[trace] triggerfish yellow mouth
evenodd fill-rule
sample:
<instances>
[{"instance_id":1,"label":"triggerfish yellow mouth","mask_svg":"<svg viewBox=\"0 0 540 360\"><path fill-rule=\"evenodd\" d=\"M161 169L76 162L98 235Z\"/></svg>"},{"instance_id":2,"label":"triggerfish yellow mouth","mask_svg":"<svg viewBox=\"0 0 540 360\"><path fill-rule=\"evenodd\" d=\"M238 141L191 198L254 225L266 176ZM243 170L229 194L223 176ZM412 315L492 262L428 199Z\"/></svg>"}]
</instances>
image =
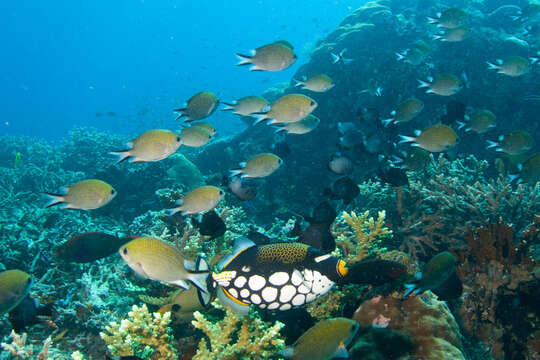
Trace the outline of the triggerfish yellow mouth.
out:
<instances>
[{"instance_id":1,"label":"triggerfish yellow mouth","mask_svg":"<svg viewBox=\"0 0 540 360\"><path fill-rule=\"evenodd\" d=\"M348 267L347 269L345 261L341 260L340 259L337 265L337 270L339 274L343 277L345 277L346 276L348 272Z\"/></svg>"}]
</instances>

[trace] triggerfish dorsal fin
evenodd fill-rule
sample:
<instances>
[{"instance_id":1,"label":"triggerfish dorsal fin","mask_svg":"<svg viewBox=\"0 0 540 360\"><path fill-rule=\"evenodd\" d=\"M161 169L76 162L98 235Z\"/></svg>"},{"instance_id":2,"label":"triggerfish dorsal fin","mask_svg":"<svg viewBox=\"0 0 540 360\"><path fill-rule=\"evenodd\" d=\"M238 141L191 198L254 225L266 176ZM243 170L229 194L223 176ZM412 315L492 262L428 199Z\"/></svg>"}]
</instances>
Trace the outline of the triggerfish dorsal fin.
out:
<instances>
[{"instance_id":1,"label":"triggerfish dorsal fin","mask_svg":"<svg viewBox=\"0 0 540 360\"><path fill-rule=\"evenodd\" d=\"M219 286L217 290L217 295L223 305L227 306L229 308L234 312L241 315L244 315L248 313L250 308L249 304L240 301L230 295L230 294L226 293L226 290Z\"/></svg>"},{"instance_id":2,"label":"triggerfish dorsal fin","mask_svg":"<svg viewBox=\"0 0 540 360\"><path fill-rule=\"evenodd\" d=\"M240 237L235 240L232 254L229 255L220 260L217 265L218 271L221 271L226 268L228 264L232 261L240 254L244 251L257 245L254 242L244 237Z\"/></svg>"}]
</instances>

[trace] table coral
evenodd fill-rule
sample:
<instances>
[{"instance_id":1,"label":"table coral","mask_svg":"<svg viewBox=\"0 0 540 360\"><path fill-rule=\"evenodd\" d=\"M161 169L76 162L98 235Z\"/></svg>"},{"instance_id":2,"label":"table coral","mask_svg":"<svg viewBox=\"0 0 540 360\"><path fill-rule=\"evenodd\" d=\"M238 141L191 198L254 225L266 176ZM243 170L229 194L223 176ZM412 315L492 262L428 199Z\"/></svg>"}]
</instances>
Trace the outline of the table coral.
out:
<instances>
[{"instance_id":1,"label":"table coral","mask_svg":"<svg viewBox=\"0 0 540 360\"><path fill-rule=\"evenodd\" d=\"M162 315L158 313L150 313L145 304L140 307L134 305L131 312L128 313L128 319L124 319L119 322L111 322L100 335L106 343L109 350L113 355L126 356L134 355L147 359L173 360L179 358L172 344L173 339L169 325L171 320L170 313L166 313Z\"/></svg>"},{"instance_id":2,"label":"table coral","mask_svg":"<svg viewBox=\"0 0 540 360\"><path fill-rule=\"evenodd\" d=\"M217 321L212 321L199 312L194 313L195 320L192 321L193 326L203 331L208 338L209 344L206 339L200 340L198 350L193 360L210 360L214 359L225 360L248 359L253 360L272 359L278 356L279 352L284 347L284 340L280 337L279 332L284 325L277 321L272 325L262 321L256 312L250 312L250 314L243 316L236 314L229 309L225 309L225 317ZM219 309L223 309L215 300L212 305Z\"/></svg>"}]
</instances>

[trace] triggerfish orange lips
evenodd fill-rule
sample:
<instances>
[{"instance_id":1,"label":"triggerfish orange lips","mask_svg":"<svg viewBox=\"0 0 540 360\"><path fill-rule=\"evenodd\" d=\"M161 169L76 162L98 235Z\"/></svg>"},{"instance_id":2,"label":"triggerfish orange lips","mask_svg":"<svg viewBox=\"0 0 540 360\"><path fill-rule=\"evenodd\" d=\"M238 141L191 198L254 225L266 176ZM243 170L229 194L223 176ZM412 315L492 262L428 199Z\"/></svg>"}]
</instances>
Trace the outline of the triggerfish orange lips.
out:
<instances>
[{"instance_id":1,"label":"triggerfish orange lips","mask_svg":"<svg viewBox=\"0 0 540 360\"><path fill-rule=\"evenodd\" d=\"M347 269L346 264L344 260L339 260L337 264L337 272L343 277L345 277L346 276L348 272L348 267Z\"/></svg>"}]
</instances>

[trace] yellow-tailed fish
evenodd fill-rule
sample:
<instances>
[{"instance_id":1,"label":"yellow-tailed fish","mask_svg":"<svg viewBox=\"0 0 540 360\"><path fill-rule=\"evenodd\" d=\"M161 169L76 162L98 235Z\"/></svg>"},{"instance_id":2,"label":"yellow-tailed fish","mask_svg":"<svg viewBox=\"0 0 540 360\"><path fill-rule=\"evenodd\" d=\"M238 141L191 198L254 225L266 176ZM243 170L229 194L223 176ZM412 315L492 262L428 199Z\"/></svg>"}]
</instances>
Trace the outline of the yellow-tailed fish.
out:
<instances>
[{"instance_id":1,"label":"yellow-tailed fish","mask_svg":"<svg viewBox=\"0 0 540 360\"><path fill-rule=\"evenodd\" d=\"M285 124L277 129L275 133L283 132L287 132L289 134L305 134L310 132L314 130L320 123L320 119L314 115L310 114L305 118L299 121L293 123L289 123Z\"/></svg>"},{"instance_id":2,"label":"yellow-tailed fish","mask_svg":"<svg viewBox=\"0 0 540 360\"><path fill-rule=\"evenodd\" d=\"M120 247L119 252L122 258L129 266L133 270L142 277L153 280L161 281L187 289L189 288L189 282L193 283L196 287L204 293L208 294L206 283L209 274L207 270L197 270L195 263L185 259L183 255L173 246L165 241L149 237L140 237L134 239ZM197 262L204 262L204 259L198 259Z\"/></svg>"},{"instance_id":3,"label":"yellow-tailed fish","mask_svg":"<svg viewBox=\"0 0 540 360\"><path fill-rule=\"evenodd\" d=\"M316 101L309 97L301 94L289 94L278 99L270 105L268 111L263 113L254 115L256 120L254 124L256 124L265 120L268 120L267 124L292 123L301 120L309 115L318 105Z\"/></svg>"},{"instance_id":4,"label":"yellow-tailed fish","mask_svg":"<svg viewBox=\"0 0 540 360\"><path fill-rule=\"evenodd\" d=\"M536 153L523 163L518 165L518 172L510 175L511 182L516 181L519 183L524 182L534 184L540 180L540 153Z\"/></svg>"},{"instance_id":5,"label":"yellow-tailed fish","mask_svg":"<svg viewBox=\"0 0 540 360\"><path fill-rule=\"evenodd\" d=\"M308 77L303 76L302 80L295 80L296 83L295 86L315 92L325 92L329 90L335 86L335 85L330 77L324 74L316 74Z\"/></svg>"},{"instance_id":6,"label":"yellow-tailed fish","mask_svg":"<svg viewBox=\"0 0 540 360\"><path fill-rule=\"evenodd\" d=\"M282 165L283 161L281 158L274 154L270 153L263 153L255 156L245 162L240 163L240 169L231 170L230 173L232 177L240 175L243 178L260 178L268 176L278 169Z\"/></svg>"},{"instance_id":7,"label":"yellow-tailed fish","mask_svg":"<svg viewBox=\"0 0 540 360\"><path fill-rule=\"evenodd\" d=\"M217 132L214 126L206 122L197 122L192 125L192 127L197 127L201 128L205 130L213 137Z\"/></svg>"},{"instance_id":8,"label":"yellow-tailed fish","mask_svg":"<svg viewBox=\"0 0 540 360\"><path fill-rule=\"evenodd\" d=\"M217 187L213 186L205 185L196 188L186 194L183 198L176 201L177 208L167 209L166 211L168 215L173 215L180 211L183 216L194 214L196 214L214 209L224 196L224 191Z\"/></svg>"},{"instance_id":9,"label":"yellow-tailed fish","mask_svg":"<svg viewBox=\"0 0 540 360\"><path fill-rule=\"evenodd\" d=\"M312 327L299 337L293 345L284 349L280 354L288 359L299 360L326 360L336 358L348 358L347 346L351 343L359 328L359 324L354 320L346 318L331 318L321 321Z\"/></svg>"},{"instance_id":10,"label":"yellow-tailed fish","mask_svg":"<svg viewBox=\"0 0 540 360\"><path fill-rule=\"evenodd\" d=\"M433 39L445 42L459 42L463 40L469 32L469 28L464 26L460 26L462 27L452 28L454 29L448 29L444 31L439 34L433 35Z\"/></svg>"},{"instance_id":11,"label":"yellow-tailed fish","mask_svg":"<svg viewBox=\"0 0 540 360\"><path fill-rule=\"evenodd\" d=\"M7 270L0 273L0 316L5 313L9 312L17 306L26 296L29 292L33 281L30 275L20 270Z\"/></svg>"},{"instance_id":12,"label":"yellow-tailed fish","mask_svg":"<svg viewBox=\"0 0 540 360\"><path fill-rule=\"evenodd\" d=\"M280 43L271 43L273 44L268 44L251 51L251 55L245 55L237 53L237 57L241 60L237 65L253 65L250 69L250 71L279 71L288 68L296 61L297 57L291 48Z\"/></svg>"},{"instance_id":13,"label":"yellow-tailed fish","mask_svg":"<svg viewBox=\"0 0 540 360\"><path fill-rule=\"evenodd\" d=\"M44 194L49 197L49 201L44 207L50 207L62 203L64 204L63 209L74 209L89 210L99 208L107 204L116 196L117 192L112 186L105 182L97 179L90 179L81 181L66 187L62 187L59 194L49 193Z\"/></svg>"},{"instance_id":14,"label":"yellow-tailed fish","mask_svg":"<svg viewBox=\"0 0 540 360\"><path fill-rule=\"evenodd\" d=\"M192 127L187 127L182 129L179 135L181 141L181 145L184 145L190 147L200 147L206 145L212 138L212 134L202 127L194 126L190 126Z\"/></svg>"},{"instance_id":15,"label":"yellow-tailed fish","mask_svg":"<svg viewBox=\"0 0 540 360\"><path fill-rule=\"evenodd\" d=\"M398 105L396 109L391 112L392 117L381 121L386 127L390 124L395 124L408 122L410 121L420 114L424 107L423 102L415 98L409 98Z\"/></svg>"},{"instance_id":16,"label":"yellow-tailed fish","mask_svg":"<svg viewBox=\"0 0 540 360\"><path fill-rule=\"evenodd\" d=\"M496 116L490 111L486 109L478 109L469 115L465 115L465 119L468 122L457 122L459 126L459 129L464 128L467 132L472 131L481 134L485 133L492 129L496 126Z\"/></svg>"},{"instance_id":17,"label":"yellow-tailed fish","mask_svg":"<svg viewBox=\"0 0 540 360\"><path fill-rule=\"evenodd\" d=\"M498 58L495 63L487 62L489 70L496 70L499 74L503 74L512 77L517 77L526 74L529 70L530 65L529 60L520 56L512 56L503 60Z\"/></svg>"},{"instance_id":18,"label":"yellow-tailed fish","mask_svg":"<svg viewBox=\"0 0 540 360\"><path fill-rule=\"evenodd\" d=\"M454 146L457 143L458 137L454 130L446 125L439 124L428 127L422 131L416 129L415 133L416 137L412 137L400 135L401 139L400 143L412 142L412 146L416 146L431 152L440 152L448 150Z\"/></svg>"},{"instance_id":19,"label":"yellow-tailed fish","mask_svg":"<svg viewBox=\"0 0 540 360\"><path fill-rule=\"evenodd\" d=\"M176 109L175 108L174 112L179 112L179 116L175 119L177 120L185 116L186 117L185 121L188 122L204 119L213 113L216 109L219 103L219 100L215 94L207 91L203 91L196 94L190 98L187 102L185 107Z\"/></svg>"},{"instance_id":20,"label":"yellow-tailed fish","mask_svg":"<svg viewBox=\"0 0 540 360\"><path fill-rule=\"evenodd\" d=\"M432 93L443 96L450 96L455 94L459 92L463 87L463 81L454 74L440 74L433 77L428 77L426 81L419 80L419 88L427 88L426 93Z\"/></svg>"},{"instance_id":21,"label":"yellow-tailed fish","mask_svg":"<svg viewBox=\"0 0 540 360\"><path fill-rule=\"evenodd\" d=\"M460 27L466 24L467 20L467 13L463 10L459 8L449 8L441 13L437 13L437 16L434 18L427 17L430 24L435 24L439 27L443 28L452 29Z\"/></svg>"},{"instance_id":22,"label":"yellow-tailed fish","mask_svg":"<svg viewBox=\"0 0 540 360\"><path fill-rule=\"evenodd\" d=\"M145 132L130 142L129 141L126 145L130 148L127 150L109 153L118 157L117 164L129 159L132 162L153 162L165 159L176 152L182 143L179 135L169 130L155 129L157 130L150 130Z\"/></svg>"},{"instance_id":23,"label":"yellow-tailed fish","mask_svg":"<svg viewBox=\"0 0 540 360\"><path fill-rule=\"evenodd\" d=\"M434 256L426 265L421 273L415 274L417 281L412 284L405 284L406 290L403 298L407 298L410 293L419 294L425 291L438 288L446 282L454 272L457 260L452 253L445 251Z\"/></svg>"},{"instance_id":24,"label":"yellow-tailed fish","mask_svg":"<svg viewBox=\"0 0 540 360\"><path fill-rule=\"evenodd\" d=\"M230 110L234 113L242 116L246 116L250 115L254 113L261 112L269 103L263 98L259 96L247 96L239 99L231 103L222 103L227 106L222 110L226 111Z\"/></svg>"},{"instance_id":25,"label":"yellow-tailed fish","mask_svg":"<svg viewBox=\"0 0 540 360\"><path fill-rule=\"evenodd\" d=\"M488 143L487 149L494 148L498 152L503 152L512 155L519 155L524 153L531 149L533 144L533 138L529 132L523 131L514 131L505 135L501 135L498 139L498 141L487 141Z\"/></svg>"}]
</instances>

